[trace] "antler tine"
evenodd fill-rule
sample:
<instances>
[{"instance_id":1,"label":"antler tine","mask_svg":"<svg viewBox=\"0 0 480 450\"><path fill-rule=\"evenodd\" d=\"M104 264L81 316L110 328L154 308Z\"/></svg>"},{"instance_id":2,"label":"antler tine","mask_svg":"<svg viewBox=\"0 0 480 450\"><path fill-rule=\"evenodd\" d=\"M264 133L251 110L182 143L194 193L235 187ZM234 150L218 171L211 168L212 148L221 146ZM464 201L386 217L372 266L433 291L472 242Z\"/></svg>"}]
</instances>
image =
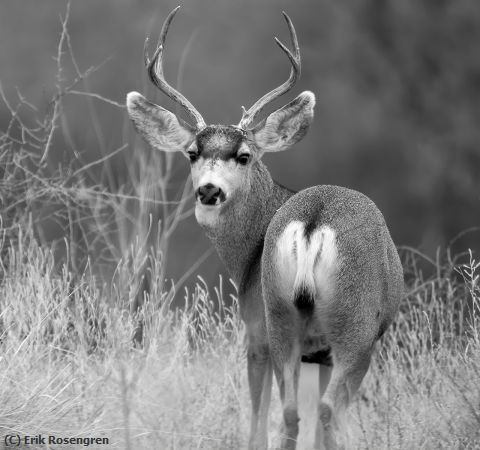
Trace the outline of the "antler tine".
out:
<instances>
[{"instance_id":1,"label":"antler tine","mask_svg":"<svg viewBox=\"0 0 480 450\"><path fill-rule=\"evenodd\" d=\"M163 68L163 53L166 37L171 23L180 6L178 6L170 12L163 25L161 31L158 46L151 60L148 55L148 47L149 37L146 38L144 46L144 60L150 80L156 86L165 94L183 107L188 115L193 121L197 130L204 128L206 124L202 116L192 104L178 91L168 84L164 77Z\"/></svg>"},{"instance_id":2,"label":"antler tine","mask_svg":"<svg viewBox=\"0 0 480 450\"><path fill-rule=\"evenodd\" d=\"M277 44L290 60L292 66L288 80L281 85L266 94L257 101L248 111L243 108L243 112L239 127L246 130L254 121L257 116L266 106L277 98L286 93L292 88L300 76L301 70L301 58L299 45L295 29L291 20L285 12L282 13L287 23L293 48L293 54L279 39L275 37L275 40Z\"/></svg>"}]
</instances>

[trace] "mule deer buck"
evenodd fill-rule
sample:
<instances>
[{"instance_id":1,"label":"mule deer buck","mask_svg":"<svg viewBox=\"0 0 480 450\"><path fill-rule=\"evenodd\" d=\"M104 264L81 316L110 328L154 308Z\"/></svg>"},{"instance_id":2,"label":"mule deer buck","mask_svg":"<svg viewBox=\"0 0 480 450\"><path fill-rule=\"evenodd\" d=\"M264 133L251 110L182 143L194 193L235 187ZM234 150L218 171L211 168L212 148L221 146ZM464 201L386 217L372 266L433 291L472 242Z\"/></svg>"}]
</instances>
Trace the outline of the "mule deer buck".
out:
<instances>
[{"instance_id":1,"label":"mule deer buck","mask_svg":"<svg viewBox=\"0 0 480 450\"><path fill-rule=\"evenodd\" d=\"M307 90L289 103L255 124L258 114L274 100L291 89L300 75L300 53L295 30L289 17L284 13L292 41L293 52L277 39L277 43L290 60L291 70L288 80L262 97L248 110L244 109L239 125L208 125L189 101L165 81L162 64L165 37L178 6L167 18L162 28L159 45L150 61L145 44L145 62L150 79L161 91L183 107L192 123L188 124L169 111L147 100L136 91L127 95L127 108L135 127L153 148L167 152L177 151L189 158L196 199L195 214L238 287L240 315L245 323L248 337L248 377L252 406L249 449L267 449L267 427L273 368L279 387L283 411L281 448L295 449L298 432L297 393L301 360L320 364L320 395L314 447L332 449L341 447L341 418L368 369L374 345L393 319L403 292L403 273L399 257L382 215L372 201L360 193L341 187L324 185L309 188L296 193L277 184L261 160L264 153L283 151L302 139L312 121L315 96Z\"/></svg>"}]
</instances>

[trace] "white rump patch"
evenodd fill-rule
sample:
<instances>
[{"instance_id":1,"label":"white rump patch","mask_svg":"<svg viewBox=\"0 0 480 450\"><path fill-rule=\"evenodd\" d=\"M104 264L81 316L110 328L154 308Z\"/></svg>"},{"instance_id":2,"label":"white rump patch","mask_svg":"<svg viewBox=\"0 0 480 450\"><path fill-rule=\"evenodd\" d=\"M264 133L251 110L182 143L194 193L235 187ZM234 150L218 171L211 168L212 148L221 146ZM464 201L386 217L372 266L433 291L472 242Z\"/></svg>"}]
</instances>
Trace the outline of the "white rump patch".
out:
<instances>
[{"instance_id":1,"label":"white rump patch","mask_svg":"<svg viewBox=\"0 0 480 450\"><path fill-rule=\"evenodd\" d=\"M338 259L338 252L336 244L336 232L328 226L322 226L311 233L309 241L305 236L305 224L300 221L291 221L280 236L277 242L277 258L276 262L278 273L278 279L279 293L287 298L293 298L294 293L305 287L313 294L314 298L326 299L332 296L335 288L335 276L339 266Z\"/></svg>"}]
</instances>

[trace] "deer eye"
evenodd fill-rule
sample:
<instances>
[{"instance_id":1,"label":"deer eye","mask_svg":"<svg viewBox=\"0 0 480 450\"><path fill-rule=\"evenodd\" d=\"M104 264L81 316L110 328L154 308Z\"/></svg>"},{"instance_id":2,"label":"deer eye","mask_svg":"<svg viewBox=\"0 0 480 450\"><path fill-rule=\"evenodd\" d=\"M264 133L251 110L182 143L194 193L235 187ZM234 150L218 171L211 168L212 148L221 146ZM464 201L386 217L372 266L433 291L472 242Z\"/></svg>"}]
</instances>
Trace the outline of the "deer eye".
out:
<instances>
[{"instance_id":1,"label":"deer eye","mask_svg":"<svg viewBox=\"0 0 480 450\"><path fill-rule=\"evenodd\" d=\"M250 156L249 154L242 154L238 156L237 156L236 160L238 164L245 165L249 162Z\"/></svg>"},{"instance_id":2,"label":"deer eye","mask_svg":"<svg viewBox=\"0 0 480 450\"><path fill-rule=\"evenodd\" d=\"M189 158L191 163L194 163L198 158L198 153L194 151L189 151L188 154Z\"/></svg>"}]
</instances>

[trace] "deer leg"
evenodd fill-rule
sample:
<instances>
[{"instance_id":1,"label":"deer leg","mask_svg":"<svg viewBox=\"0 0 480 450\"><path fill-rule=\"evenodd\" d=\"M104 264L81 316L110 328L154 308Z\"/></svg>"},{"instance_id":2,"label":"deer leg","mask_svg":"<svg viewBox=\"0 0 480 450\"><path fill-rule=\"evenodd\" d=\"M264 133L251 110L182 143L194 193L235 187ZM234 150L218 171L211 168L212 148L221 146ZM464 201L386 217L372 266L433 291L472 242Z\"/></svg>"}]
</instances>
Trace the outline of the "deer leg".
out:
<instances>
[{"instance_id":1,"label":"deer leg","mask_svg":"<svg viewBox=\"0 0 480 450\"><path fill-rule=\"evenodd\" d=\"M338 434L342 424L344 413L353 396L358 389L368 369L371 355L371 351L348 355L350 356L344 358L334 358L334 364L329 382L326 391L319 401L316 433L315 448L318 449L335 450L345 448L340 442Z\"/></svg>"},{"instance_id":2,"label":"deer leg","mask_svg":"<svg viewBox=\"0 0 480 450\"><path fill-rule=\"evenodd\" d=\"M283 415L282 426L280 432L280 449L295 450L299 427L298 404L297 398L301 356L301 351L300 338L297 325L297 318L292 315L291 320L287 320L288 308L285 308L283 314L278 315L274 314L270 316L269 331L269 339L272 361L279 388L282 405ZM276 323L279 318L281 320Z\"/></svg>"},{"instance_id":3,"label":"deer leg","mask_svg":"<svg viewBox=\"0 0 480 450\"><path fill-rule=\"evenodd\" d=\"M283 414L283 421L280 433L280 449L295 450L299 427L298 404L297 398L301 356L300 347L296 342L292 347L287 359L282 364L278 359L274 359L274 368L280 392Z\"/></svg>"},{"instance_id":4,"label":"deer leg","mask_svg":"<svg viewBox=\"0 0 480 450\"><path fill-rule=\"evenodd\" d=\"M319 384L319 399L321 400L325 394L326 390L331 378L332 371L332 367L319 364L319 376L318 380ZM324 435L323 426L321 420L317 420L317 424L315 434L315 449L319 449L323 450Z\"/></svg>"},{"instance_id":5,"label":"deer leg","mask_svg":"<svg viewBox=\"0 0 480 450\"><path fill-rule=\"evenodd\" d=\"M251 345L248 349L247 357L248 369L248 380L249 384L252 408L250 433L249 446L249 450L266 450L268 447L268 412L271 394L272 376L272 366L267 345L259 346Z\"/></svg>"}]
</instances>

